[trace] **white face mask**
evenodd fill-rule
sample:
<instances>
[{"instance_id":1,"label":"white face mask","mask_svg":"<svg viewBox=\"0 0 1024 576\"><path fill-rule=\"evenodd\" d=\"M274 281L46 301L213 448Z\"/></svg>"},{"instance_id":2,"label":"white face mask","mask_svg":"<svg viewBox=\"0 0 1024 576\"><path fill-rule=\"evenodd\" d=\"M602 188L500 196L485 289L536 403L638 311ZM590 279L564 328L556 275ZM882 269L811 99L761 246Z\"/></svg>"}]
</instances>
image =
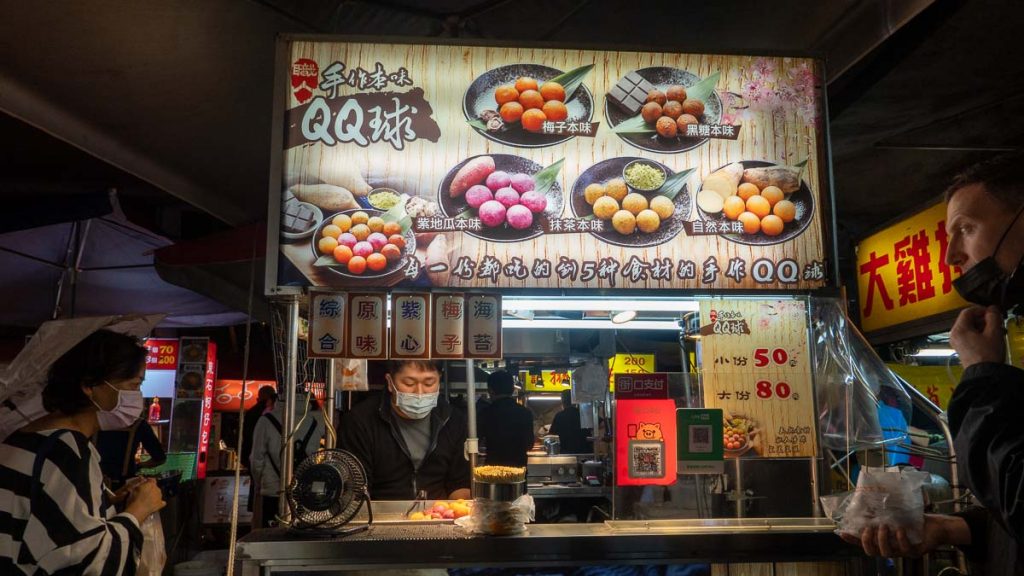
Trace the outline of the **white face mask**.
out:
<instances>
[{"instance_id":1,"label":"white face mask","mask_svg":"<svg viewBox=\"0 0 1024 576\"><path fill-rule=\"evenodd\" d=\"M110 410L103 410L94 400L90 400L98 410L97 417L100 430L117 430L129 427L140 415L144 407L144 400L141 390L122 390L115 387L105 380L104 384L118 392L118 403Z\"/></svg>"},{"instance_id":2,"label":"white face mask","mask_svg":"<svg viewBox=\"0 0 1024 576\"><path fill-rule=\"evenodd\" d=\"M427 417L437 404L439 392L427 393L422 394L399 392L396 387L392 384L392 391L395 396L396 406L407 416L412 419L419 420Z\"/></svg>"}]
</instances>

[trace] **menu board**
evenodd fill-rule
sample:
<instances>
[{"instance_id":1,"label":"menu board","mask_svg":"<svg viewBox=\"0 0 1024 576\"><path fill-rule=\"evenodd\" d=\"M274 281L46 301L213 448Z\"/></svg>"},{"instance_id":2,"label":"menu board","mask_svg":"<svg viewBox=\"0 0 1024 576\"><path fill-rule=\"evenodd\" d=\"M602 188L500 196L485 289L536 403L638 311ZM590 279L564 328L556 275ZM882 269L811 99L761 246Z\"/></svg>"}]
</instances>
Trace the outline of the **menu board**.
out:
<instances>
[{"instance_id":1,"label":"menu board","mask_svg":"<svg viewBox=\"0 0 1024 576\"><path fill-rule=\"evenodd\" d=\"M700 301L701 359L705 408L722 408L724 421L723 439L725 457L813 457L817 452L810 354L808 344L808 315L805 302L800 300L714 300Z\"/></svg>"},{"instance_id":2,"label":"menu board","mask_svg":"<svg viewBox=\"0 0 1024 576\"><path fill-rule=\"evenodd\" d=\"M278 81L280 177L272 187L268 287L272 293L286 286L450 288L809 289L827 283L825 252L821 78L817 63L810 59L631 52L311 41L287 43L287 64Z\"/></svg>"}]
</instances>

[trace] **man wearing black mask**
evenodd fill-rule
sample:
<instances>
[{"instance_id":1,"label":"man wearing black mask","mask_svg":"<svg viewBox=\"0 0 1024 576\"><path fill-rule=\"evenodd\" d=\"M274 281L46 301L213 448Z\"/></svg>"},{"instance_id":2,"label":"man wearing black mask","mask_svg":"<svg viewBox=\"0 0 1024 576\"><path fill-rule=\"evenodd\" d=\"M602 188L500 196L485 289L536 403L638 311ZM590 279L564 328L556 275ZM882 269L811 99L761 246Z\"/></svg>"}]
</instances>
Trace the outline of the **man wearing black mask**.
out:
<instances>
[{"instance_id":1,"label":"man wearing black mask","mask_svg":"<svg viewBox=\"0 0 1024 576\"><path fill-rule=\"evenodd\" d=\"M948 413L961 478L982 505L970 508L953 516L925 515L924 543L911 547L903 530L865 529L859 542L867 553L889 557L922 554L941 544L959 545L980 574L1024 574L1024 452L1024 436L1014 424L1024 403L1024 370L1007 364L1004 315L1024 302L1024 218L1024 183L1019 176L1019 167L1024 165L1024 155L1016 152L972 167L957 177L946 192L947 208L946 229L950 238L945 262L965 271L953 284L960 294L975 305L962 311L950 333L950 342L958 354L965 372L950 401Z\"/></svg>"}]
</instances>

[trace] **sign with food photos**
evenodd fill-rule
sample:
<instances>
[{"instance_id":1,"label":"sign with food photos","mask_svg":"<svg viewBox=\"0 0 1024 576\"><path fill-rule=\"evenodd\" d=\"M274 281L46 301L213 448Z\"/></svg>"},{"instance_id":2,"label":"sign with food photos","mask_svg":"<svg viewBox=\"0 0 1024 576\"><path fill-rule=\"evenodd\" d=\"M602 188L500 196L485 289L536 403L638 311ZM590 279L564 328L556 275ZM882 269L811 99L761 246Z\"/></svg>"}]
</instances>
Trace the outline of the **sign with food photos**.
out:
<instances>
[{"instance_id":1,"label":"sign with food photos","mask_svg":"<svg viewBox=\"0 0 1024 576\"><path fill-rule=\"evenodd\" d=\"M949 239L946 229L946 202L940 202L861 240L857 246L858 295L861 325L866 333L953 311L968 306L951 284L960 274L960 269L945 262Z\"/></svg>"},{"instance_id":2,"label":"sign with food photos","mask_svg":"<svg viewBox=\"0 0 1024 576\"><path fill-rule=\"evenodd\" d=\"M615 413L615 478L616 486L649 485L668 485L677 481L677 442L675 401L668 399L645 399L641 400L621 400L616 402Z\"/></svg>"},{"instance_id":3,"label":"sign with food photos","mask_svg":"<svg viewBox=\"0 0 1024 576\"><path fill-rule=\"evenodd\" d=\"M345 327L347 296L344 292L338 292L318 290L311 290L309 304L309 323L307 353L309 357L339 358L345 357Z\"/></svg>"},{"instance_id":4,"label":"sign with food photos","mask_svg":"<svg viewBox=\"0 0 1024 576\"><path fill-rule=\"evenodd\" d=\"M287 64L278 71L275 147L282 160L271 191L267 286L270 293L302 287L372 288L667 289L813 289L829 284L824 223L827 217L821 66L812 59L589 50L295 40L283 44Z\"/></svg>"},{"instance_id":5,"label":"sign with food photos","mask_svg":"<svg viewBox=\"0 0 1024 576\"><path fill-rule=\"evenodd\" d=\"M817 453L817 448L810 354L808 344L808 313L806 301L801 299L711 299L700 302L701 366L704 407L722 409L724 453L726 458L750 457L814 457Z\"/></svg>"}]
</instances>

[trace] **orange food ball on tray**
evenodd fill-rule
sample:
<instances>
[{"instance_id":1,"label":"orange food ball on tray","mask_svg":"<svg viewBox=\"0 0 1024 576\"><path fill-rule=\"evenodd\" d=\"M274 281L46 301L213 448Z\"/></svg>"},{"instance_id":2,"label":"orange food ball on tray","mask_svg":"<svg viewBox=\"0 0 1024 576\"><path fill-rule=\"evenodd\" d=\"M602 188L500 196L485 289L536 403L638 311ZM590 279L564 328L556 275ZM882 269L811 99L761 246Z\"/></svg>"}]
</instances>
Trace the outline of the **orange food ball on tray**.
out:
<instances>
[{"instance_id":1,"label":"orange food ball on tray","mask_svg":"<svg viewBox=\"0 0 1024 576\"><path fill-rule=\"evenodd\" d=\"M723 206L723 212L728 219L732 221L737 220L738 216L746 210L744 200L735 194L725 199Z\"/></svg>"},{"instance_id":2,"label":"orange food ball on tray","mask_svg":"<svg viewBox=\"0 0 1024 576\"><path fill-rule=\"evenodd\" d=\"M510 101L512 102L507 102L501 105L499 112L503 121L507 123L514 123L519 122L524 110L523 106L517 101Z\"/></svg>"},{"instance_id":3,"label":"orange food ball on tray","mask_svg":"<svg viewBox=\"0 0 1024 576\"><path fill-rule=\"evenodd\" d=\"M756 185L751 183L741 183L738 187L737 192L738 196L745 201L751 197L759 194L761 192Z\"/></svg>"},{"instance_id":4,"label":"orange food ball on tray","mask_svg":"<svg viewBox=\"0 0 1024 576\"><path fill-rule=\"evenodd\" d=\"M385 269L387 265L387 260L386 256L380 253L371 253L366 259L367 267L372 271L378 272Z\"/></svg>"},{"instance_id":5,"label":"orange food ball on tray","mask_svg":"<svg viewBox=\"0 0 1024 576\"><path fill-rule=\"evenodd\" d=\"M542 110L549 121L564 121L568 116L568 111L566 106L561 101L555 100L549 100L543 105Z\"/></svg>"},{"instance_id":6,"label":"orange food ball on tray","mask_svg":"<svg viewBox=\"0 0 1024 576\"><path fill-rule=\"evenodd\" d=\"M781 189L775 186L766 186L761 192L761 196L767 199L772 207L785 198L784 194Z\"/></svg>"},{"instance_id":7,"label":"orange food ball on tray","mask_svg":"<svg viewBox=\"0 0 1024 576\"><path fill-rule=\"evenodd\" d=\"M528 109L523 114L520 120L524 129L531 132L540 132L547 117L541 109Z\"/></svg>"},{"instance_id":8,"label":"orange food ball on tray","mask_svg":"<svg viewBox=\"0 0 1024 576\"><path fill-rule=\"evenodd\" d=\"M796 217L796 206L792 201L786 200L780 200L773 208L773 214L781 218L784 223L792 222Z\"/></svg>"},{"instance_id":9,"label":"orange food ball on tray","mask_svg":"<svg viewBox=\"0 0 1024 576\"><path fill-rule=\"evenodd\" d=\"M524 76L517 79L514 85L515 89L519 91L520 93L529 90L538 90L538 82L533 78Z\"/></svg>"},{"instance_id":10,"label":"orange food ball on tray","mask_svg":"<svg viewBox=\"0 0 1024 576\"><path fill-rule=\"evenodd\" d=\"M544 103L544 100L539 91L533 90L527 90L519 94L518 102L526 109L539 109L543 107Z\"/></svg>"},{"instance_id":11,"label":"orange food ball on tray","mask_svg":"<svg viewBox=\"0 0 1024 576\"><path fill-rule=\"evenodd\" d=\"M555 100L564 103L566 95L564 87L560 84L556 82L546 82L540 87L539 91L545 101Z\"/></svg>"},{"instance_id":12,"label":"orange food ball on tray","mask_svg":"<svg viewBox=\"0 0 1024 576\"><path fill-rule=\"evenodd\" d=\"M746 210L753 213L759 218L763 218L771 213L771 205L768 199L764 198L763 196L757 195L749 198L746 202Z\"/></svg>"},{"instance_id":13,"label":"orange food ball on tray","mask_svg":"<svg viewBox=\"0 0 1024 576\"><path fill-rule=\"evenodd\" d=\"M737 217L738 221L742 222L744 226L744 232L747 234L755 234L759 232L761 227L761 222L759 217L755 214L751 212L743 212Z\"/></svg>"},{"instance_id":14,"label":"orange food ball on tray","mask_svg":"<svg viewBox=\"0 0 1024 576\"><path fill-rule=\"evenodd\" d=\"M386 222L381 232L387 236L390 236L401 233L401 225L397 222Z\"/></svg>"},{"instance_id":15,"label":"orange food ball on tray","mask_svg":"<svg viewBox=\"0 0 1024 576\"><path fill-rule=\"evenodd\" d=\"M495 99L499 106L508 102L517 101L521 93L514 87L510 85L504 85L498 87L495 92Z\"/></svg>"},{"instance_id":16,"label":"orange food ball on tray","mask_svg":"<svg viewBox=\"0 0 1024 576\"><path fill-rule=\"evenodd\" d=\"M367 261L364 257L360 256L353 256L349 261L347 265L348 271L353 274L360 275L366 270L367 265Z\"/></svg>"},{"instance_id":17,"label":"orange food ball on tray","mask_svg":"<svg viewBox=\"0 0 1024 576\"><path fill-rule=\"evenodd\" d=\"M388 243L395 245L398 249L403 249L406 247L406 243L405 239L402 235L398 234L392 234L388 239Z\"/></svg>"},{"instance_id":18,"label":"orange food ball on tray","mask_svg":"<svg viewBox=\"0 0 1024 576\"><path fill-rule=\"evenodd\" d=\"M353 256L352 250L349 246L345 245L338 245L333 252L333 257L341 264L347 264Z\"/></svg>"},{"instance_id":19,"label":"orange food ball on tray","mask_svg":"<svg viewBox=\"0 0 1024 576\"><path fill-rule=\"evenodd\" d=\"M779 236L783 231L784 227L784 223L782 219L775 215L767 215L761 221L761 230L768 236Z\"/></svg>"}]
</instances>

